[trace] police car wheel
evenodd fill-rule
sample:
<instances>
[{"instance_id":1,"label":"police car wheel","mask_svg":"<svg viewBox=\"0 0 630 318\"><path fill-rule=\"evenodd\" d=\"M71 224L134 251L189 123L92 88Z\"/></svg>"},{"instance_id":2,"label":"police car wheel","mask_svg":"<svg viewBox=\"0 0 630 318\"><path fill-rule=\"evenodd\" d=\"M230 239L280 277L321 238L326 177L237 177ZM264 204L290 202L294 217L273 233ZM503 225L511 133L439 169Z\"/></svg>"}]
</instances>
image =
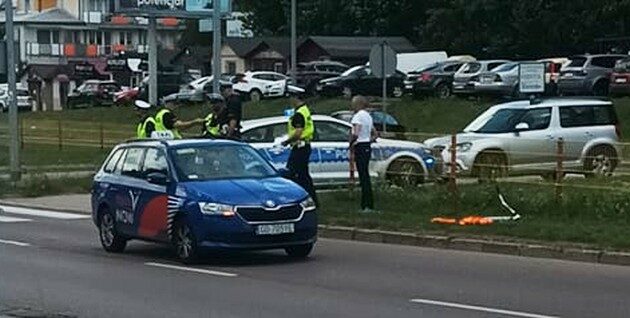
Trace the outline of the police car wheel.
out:
<instances>
[{"instance_id":1,"label":"police car wheel","mask_svg":"<svg viewBox=\"0 0 630 318\"><path fill-rule=\"evenodd\" d=\"M422 167L415 159L411 158L401 158L394 161L390 166L387 173L388 178L393 185L405 188L406 187L414 187L423 182L424 176L422 172Z\"/></svg>"},{"instance_id":2,"label":"police car wheel","mask_svg":"<svg viewBox=\"0 0 630 318\"><path fill-rule=\"evenodd\" d=\"M128 240L118 233L116 228L115 219L112 213L107 210L101 212L99 220L99 235L100 241L104 249L108 252L115 253L119 253L123 252L125 248Z\"/></svg>"},{"instance_id":3,"label":"police car wheel","mask_svg":"<svg viewBox=\"0 0 630 318\"><path fill-rule=\"evenodd\" d=\"M176 254L179 260L186 264L194 263L198 260L199 256L199 252L196 239L191 229L183 220L178 220L175 225L173 232L173 237L172 239Z\"/></svg>"},{"instance_id":4,"label":"police car wheel","mask_svg":"<svg viewBox=\"0 0 630 318\"><path fill-rule=\"evenodd\" d=\"M285 248L285 251L288 256L292 258L307 258L310 254L314 246L315 245L311 243L311 244L300 245L294 246L290 246Z\"/></svg>"}]
</instances>

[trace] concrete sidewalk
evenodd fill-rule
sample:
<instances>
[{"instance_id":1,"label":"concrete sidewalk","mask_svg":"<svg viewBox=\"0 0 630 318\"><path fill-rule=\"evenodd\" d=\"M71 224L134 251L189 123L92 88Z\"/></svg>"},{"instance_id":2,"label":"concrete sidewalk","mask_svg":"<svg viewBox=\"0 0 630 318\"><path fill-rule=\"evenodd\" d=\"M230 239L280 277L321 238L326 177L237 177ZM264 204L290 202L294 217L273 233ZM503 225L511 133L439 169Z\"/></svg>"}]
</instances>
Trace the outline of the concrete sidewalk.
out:
<instances>
[{"instance_id":1,"label":"concrete sidewalk","mask_svg":"<svg viewBox=\"0 0 630 318\"><path fill-rule=\"evenodd\" d=\"M44 209L83 213L91 213L91 209L90 194L71 194L67 195L48 196L35 198L11 198L0 200L0 204L23 206L35 208L40 208Z\"/></svg>"}]
</instances>

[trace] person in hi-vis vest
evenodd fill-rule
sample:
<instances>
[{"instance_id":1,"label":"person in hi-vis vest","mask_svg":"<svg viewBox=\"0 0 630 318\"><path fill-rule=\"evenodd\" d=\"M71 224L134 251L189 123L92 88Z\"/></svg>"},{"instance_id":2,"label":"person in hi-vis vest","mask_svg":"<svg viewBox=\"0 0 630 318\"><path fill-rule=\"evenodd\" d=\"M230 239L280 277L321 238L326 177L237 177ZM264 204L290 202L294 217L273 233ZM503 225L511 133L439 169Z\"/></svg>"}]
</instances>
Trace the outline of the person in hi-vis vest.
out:
<instances>
[{"instance_id":1,"label":"person in hi-vis vest","mask_svg":"<svg viewBox=\"0 0 630 318\"><path fill-rule=\"evenodd\" d=\"M211 111L205 118L205 123L202 129L202 136L209 138L218 138L225 137L227 132L227 122L225 102L224 98L219 94L207 94L206 97L210 105Z\"/></svg>"},{"instance_id":2,"label":"person in hi-vis vest","mask_svg":"<svg viewBox=\"0 0 630 318\"><path fill-rule=\"evenodd\" d=\"M182 121L178 119L174 111L177 109L178 104L174 101L167 101L164 108L160 109L157 113L155 117L156 125L156 130L158 133L163 132L170 132L175 139L181 139L182 137L180 130L185 130L189 129L193 127L202 125L205 123L205 119L199 118L189 121Z\"/></svg>"},{"instance_id":3,"label":"person in hi-vis vest","mask_svg":"<svg viewBox=\"0 0 630 318\"><path fill-rule=\"evenodd\" d=\"M304 188L318 205L318 202L312 178L309 171L309 164L311 153L311 142L314 136L315 126L309 108L303 98L303 90L298 90L294 87L294 91L288 91L290 98L291 104L294 109L294 113L288 121L288 139L282 142L282 146L290 146L291 150L287 164L287 169L289 170L290 178Z\"/></svg>"},{"instance_id":4,"label":"person in hi-vis vest","mask_svg":"<svg viewBox=\"0 0 630 318\"><path fill-rule=\"evenodd\" d=\"M151 138L152 133L155 131L155 120L150 114L151 105L145 101L139 100L135 100L135 111L137 116L139 120L136 129L136 138L140 139Z\"/></svg>"}]
</instances>

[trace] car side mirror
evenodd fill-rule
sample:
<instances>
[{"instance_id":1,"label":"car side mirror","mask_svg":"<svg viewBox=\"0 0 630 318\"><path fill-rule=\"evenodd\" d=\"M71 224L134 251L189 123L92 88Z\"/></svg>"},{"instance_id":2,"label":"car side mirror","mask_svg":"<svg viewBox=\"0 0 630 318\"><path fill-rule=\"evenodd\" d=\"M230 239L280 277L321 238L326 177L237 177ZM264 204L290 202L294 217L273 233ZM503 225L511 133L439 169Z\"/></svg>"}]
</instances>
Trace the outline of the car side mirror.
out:
<instances>
[{"instance_id":1,"label":"car side mirror","mask_svg":"<svg viewBox=\"0 0 630 318\"><path fill-rule=\"evenodd\" d=\"M521 122L516 125L514 130L517 132L528 130L530 129L529 124L525 123L526 122Z\"/></svg>"},{"instance_id":2,"label":"car side mirror","mask_svg":"<svg viewBox=\"0 0 630 318\"><path fill-rule=\"evenodd\" d=\"M153 173L149 173L146 177L147 182L158 185L166 185L168 182L168 177L165 173L161 172L151 172Z\"/></svg>"}]
</instances>

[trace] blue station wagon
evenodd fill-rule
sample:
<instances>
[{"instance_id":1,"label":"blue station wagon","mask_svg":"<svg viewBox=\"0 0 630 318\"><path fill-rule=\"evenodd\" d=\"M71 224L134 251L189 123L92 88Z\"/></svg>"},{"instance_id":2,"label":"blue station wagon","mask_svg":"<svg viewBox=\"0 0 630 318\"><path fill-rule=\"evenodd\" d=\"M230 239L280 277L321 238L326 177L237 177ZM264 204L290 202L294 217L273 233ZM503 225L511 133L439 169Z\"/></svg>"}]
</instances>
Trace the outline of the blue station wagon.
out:
<instances>
[{"instance_id":1,"label":"blue station wagon","mask_svg":"<svg viewBox=\"0 0 630 318\"><path fill-rule=\"evenodd\" d=\"M197 260L203 249L233 249L242 250L265 249L284 249L290 257L308 257L317 239L317 217L315 203L301 187L291 181L281 177L278 171L250 145L230 141L196 140L161 141L148 140L124 143L115 147L95 176L92 191L92 212L93 220L99 231L99 238L104 249L109 252L122 252L131 238L172 244L179 259L186 263Z\"/></svg>"}]
</instances>

